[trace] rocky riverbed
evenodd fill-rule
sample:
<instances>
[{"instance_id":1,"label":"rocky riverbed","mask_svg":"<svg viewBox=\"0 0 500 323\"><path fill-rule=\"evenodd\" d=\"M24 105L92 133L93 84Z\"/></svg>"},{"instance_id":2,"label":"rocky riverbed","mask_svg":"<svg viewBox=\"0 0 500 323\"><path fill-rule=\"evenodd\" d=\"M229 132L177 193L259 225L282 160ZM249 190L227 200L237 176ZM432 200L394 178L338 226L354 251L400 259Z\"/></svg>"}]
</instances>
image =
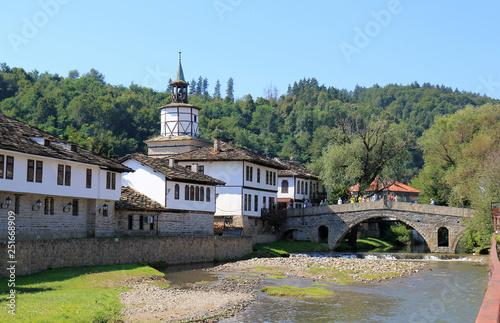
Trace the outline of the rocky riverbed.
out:
<instances>
[{"instance_id":1,"label":"rocky riverbed","mask_svg":"<svg viewBox=\"0 0 500 323\"><path fill-rule=\"evenodd\" d=\"M206 270L220 275L219 280L214 282L202 282L195 284L190 284L181 288L162 287L164 282L154 279L148 279L131 283L132 290L121 294L122 303L126 306L121 314L126 322L215 322L224 317L230 316L250 305L267 279L278 278L298 278L335 283L357 283L377 282L395 277L399 277L415 273L428 267L425 263L415 262L357 259L331 258L315 258L293 257L291 258L259 258L223 264Z\"/></svg>"}]
</instances>

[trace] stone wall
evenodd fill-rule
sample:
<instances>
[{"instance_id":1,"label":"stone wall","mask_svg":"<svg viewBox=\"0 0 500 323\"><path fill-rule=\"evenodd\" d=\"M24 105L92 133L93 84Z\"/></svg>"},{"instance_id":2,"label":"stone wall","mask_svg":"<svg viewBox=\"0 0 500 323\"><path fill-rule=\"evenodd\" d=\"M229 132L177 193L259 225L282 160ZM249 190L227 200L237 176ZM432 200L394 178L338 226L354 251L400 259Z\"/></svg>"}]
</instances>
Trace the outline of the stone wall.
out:
<instances>
[{"instance_id":1,"label":"stone wall","mask_svg":"<svg viewBox=\"0 0 500 323\"><path fill-rule=\"evenodd\" d=\"M36 194L14 194L8 195L4 193L0 195L0 200L5 200L6 196L11 197L12 203L9 208L0 210L0 240L5 241L7 237L6 223L7 215L9 211L15 212L16 224L16 240L81 238L91 236L109 236L113 235L112 223L114 216L114 201L78 198L78 211L77 215L73 215L73 210L68 210L66 205L70 202L74 203L75 199L68 197L49 196ZM50 214L50 206L46 215L45 208L46 198L53 199L53 214ZM107 216L98 212L104 203L108 205L108 212ZM38 199L43 203L39 209L35 205Z\"/></svg>"},{"instance_id":2,"label":"stone wall","mask_svg":"<svg viewBox=\"0 0 500 323\"><path fill-rule=\"evenodd\" d=\"M181 213L167 212L141 211L125 210L117 209L116 213L115 226L116 235L167 235L213 235L214 231L214 217L213 213L203 212L185 212ZM143 223L143 229L140 229L140 221L142 215L143 219L147 216L154 216L152 229L150 223ZM129 216L132 216L133 221L132 230L128 230Z\"/></svg>"},{"instance_id":3,"label":"stone wall","mask_svg":"<svg viewBox=\"0 0 500 323\"><path fill-rule=\"evenodd\" d=\"M64 267L121 264L140 262L164 262L168 265L210 262L216 259L222 260L235 259L252 252L252 237L231 237L209 236L199 236L197 237L135 237L113 238L75 239L43 240L16 241L16 275L23 275L35 273L46 269ZM7 246L6 242L0 242L0 260L1 264L7 264ZM7 276L7 266L1 266L0 271L0 276Z\"/></svg>"}]
</instances>

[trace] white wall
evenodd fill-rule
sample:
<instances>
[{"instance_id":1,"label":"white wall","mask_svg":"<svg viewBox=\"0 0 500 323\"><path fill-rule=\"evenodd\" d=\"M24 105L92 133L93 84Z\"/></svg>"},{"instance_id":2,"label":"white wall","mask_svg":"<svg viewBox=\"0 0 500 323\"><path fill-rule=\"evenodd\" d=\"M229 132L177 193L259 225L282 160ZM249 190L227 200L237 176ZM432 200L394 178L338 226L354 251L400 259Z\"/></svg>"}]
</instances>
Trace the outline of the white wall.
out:
<instances>
[{"instance_id":1,"label":"white wall","mask_svg":"<svg viewBox=\"0 0 500 323\"><path fill-rule=\"evenodd\" d=\"M165 176L154 171L150 168L133 159L130 159L122 163L124 165L135 170L133 173L124 173L121 182L123 186L128 186L145 195L164 206L165 206Z\"/></svg>"},{"instance_id":2,"label":"white wall","mask_svg":"<svg viewBox=\"0 0 500 323\"><path fill-rule=\"evenodd\" d=\"M5 179L5 173L3 179L0 179L0 190L7 191L48 195L55 196L61 196L115 200L119 200L121 193L120 185L121 179L121 173L116 173L116 185L115 190L106 189L106 170L101 169L97 166L64 160L38 156L14 152L4 150L0 150L1 155L14 157L14 175L12 180ZM27 182L27 160L43 161L43 170L42 183L32 182ZM71 186L57 185L58 166L59 164L71 166ZM86 188L86 169L92 169L92 183L91 188ZM5 161L4 170L6 166L6 159Z\"/></svg>"},{"instance_id":3,"label":"white wall","mask_svg":"<svg viewBox=\"0 0 500 323\"><path fill-rule=\"evenodd\" d=\"M214 213L216 211L215 208L216 198L215 200L216 189L214 185L205 185L186 183L170 181L167 181L167 203L166 207L173 209L210 212ZM191 186L195 187L195 192L197 186L199 189L203 188L204 192L204 201L188 200L185 199L185 186ZM179 199L175 199L175 184L179 185ZM210 200L211 201L207 202L207 188L211 189L210 190Z\"/></svg>"},{"instance_id":4,"label":"white wall","mask_svg":"<svg viewBox=\"0 0 500 323\"><path fill-rule=\"evenodd\" d=\"M293 177L279 177L278 180L278 192L277 194L278 198L286 198L295 199L295 178ZM284 180L288 181L288 193L282 193L282 181Z\"/></svg>"}]
</instances>

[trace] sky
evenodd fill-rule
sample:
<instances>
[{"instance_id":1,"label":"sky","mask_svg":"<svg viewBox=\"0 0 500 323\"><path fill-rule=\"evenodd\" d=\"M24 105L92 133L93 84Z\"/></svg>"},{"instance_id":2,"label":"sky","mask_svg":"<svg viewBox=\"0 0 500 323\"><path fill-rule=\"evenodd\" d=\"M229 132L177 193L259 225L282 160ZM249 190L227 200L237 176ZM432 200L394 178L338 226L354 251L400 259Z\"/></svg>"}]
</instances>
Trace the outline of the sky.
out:
<instances>
[{"instance_id":1,"label":"sky","mask_svg":"<svg viewBox=\"0 0 500 323\"><path fill-rule=\"evenodd\" d=\"M216 81L220 79L223 96L230 76L234 79L234 95L238 98L251 94L254 99L266 95L264 90L275 86L280 94L286 94L288 86L304 78L316 78L321 85L352 91L356 85L367 87L374 85L425 83L448 86L454 89L500 98L500 0L469 1L457 0L430 1L404 0L303 0L219 0L191 1L149 0L143 1L59 0L19 1L0 0L0 60L9 66L68 76L68 72L77 69L82 75L93 68L102 73L109 84L128 86L132 83L162 91L166 90L169 79L174 79L180 50L185 78L190 81L201 76L209 80L209 93L213 93Z\"/></svg>"}]
</instances>

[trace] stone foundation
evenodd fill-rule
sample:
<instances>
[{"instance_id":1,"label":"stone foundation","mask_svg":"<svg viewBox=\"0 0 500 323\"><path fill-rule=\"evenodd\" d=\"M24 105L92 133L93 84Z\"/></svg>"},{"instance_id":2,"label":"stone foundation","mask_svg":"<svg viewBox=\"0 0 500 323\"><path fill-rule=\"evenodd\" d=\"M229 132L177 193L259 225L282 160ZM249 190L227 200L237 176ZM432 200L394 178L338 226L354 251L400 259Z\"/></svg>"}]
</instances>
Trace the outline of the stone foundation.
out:
<instances>
[{"instance_id":1,"label":"stone foundation","mask_svg":"<svg viewBox=\"0 0 500 323\"><path fill-rule=\"evenodd\" d=\"M208 262L219 260L237 259L244 255L252 252L252 237L236 237L201 236L197 237L136 237L114 238L74 239L15 241L15 261L15 275L22 275L31 274L52 268L80 266L109 265L142 262L164 262L168 265ZM0 242L0 261L3 265L0 269L0 276L8 276L7 267L8 256L7 243Z\"/></svg>"}]
</instances>

